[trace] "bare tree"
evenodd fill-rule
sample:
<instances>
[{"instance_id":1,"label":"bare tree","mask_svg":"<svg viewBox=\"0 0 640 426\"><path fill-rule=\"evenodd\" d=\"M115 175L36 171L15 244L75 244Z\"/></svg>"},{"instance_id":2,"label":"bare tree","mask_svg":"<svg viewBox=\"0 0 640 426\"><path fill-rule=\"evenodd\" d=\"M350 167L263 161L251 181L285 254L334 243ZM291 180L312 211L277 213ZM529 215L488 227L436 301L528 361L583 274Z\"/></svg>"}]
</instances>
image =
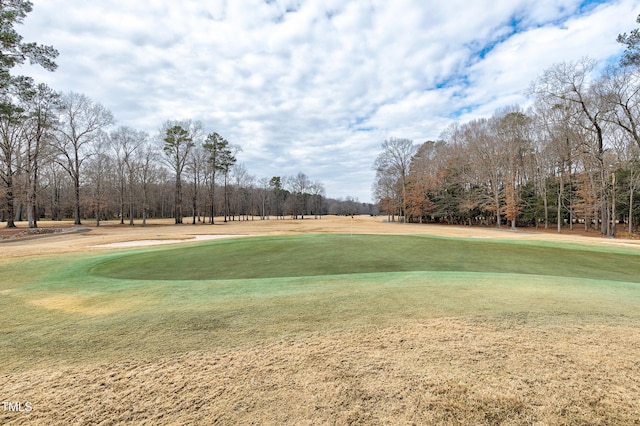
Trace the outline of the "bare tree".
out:
<instances>
[{"instance_id":1,"label":"bare tree","mask_svg":"<svg viewBox=\"0 0 640 426\"><path fill-rule=\"evenodd\" d=\"M319 181L315 181L311 183L309 190L311 194L311 203L313 211L314 218L318 219L322 219L324 196L325 198L325 189L323 184Z\"/></svg>"},{"instance_id":2,"label":"bare tree","mask_svg":"<svg viewBox=\"0 0 640 426\"><path fill-rule=\"evenodd\" d=\"M86 163L86 172L87 178L90 184L92 203L95 215L96 226L100 226L100 222L103 214L102 209L107 195L109 178L114 175L114 163L113 158L107 153L107 148L110 143L109 137L103 133L102 136L93 146L94 151L88 159Z\"/></svg>"},{"instance_id":3,"label":"bare tree","mask_svg":"<svg viewBox=\"0 0 640 426\"><path fill-rule=\"evenodd\" d=\"M117 170L119 200L120 208L120 224L124 224L124 216L129 215L129 225L134 225L134 203L135 198L134 191L136 183L136 177L138 170L138 164L136 160L136 153L144 144L148 137L145 132L139 131L127 126L121 126L110 133L109 138L110 149L114 156L115 163ZM125 201L128 208L125 213Z\"/></svg>"},{"instance_id":4,"label":"bare tree","mask_svg":"<svg viewBox=\"0 0 640 426\"><path fill-rule=\"evenodd\" d=\"M491 120L485 119L474 120L462 126L462 133L470 156L469 160L485 190L487 199L480 205L495 215L496 227L500 228L502 222L505 169L505 149L501 146L495 134L500 120L494 116Z\"/></svg>"},{"instance_id":5,"label":"bare tree","mask_svg":"<svg viewBox=\"0 0 640 426\"><path fill-rule=\"evenodd\" d=\"M625 131L640 149L640 70L636 67L609 66L594 86L595 94L604 101L606 112L602 118L607 121L616 125Z\"/></svg>"},{"instance_id":6,"label":"bare tree","mask_svg":"<svg viewBox=\"0 0 640 426\"><path fill-rule=\"evenodd\" d=\"M411 159L417 149L412 140L406 139L391 138L382 143L383 152L375 159L374 168L378 175L378 180L385 180L388 178L398 183L400 192L397 195L399 199L400 215L405 216L407 193L407 180Z\"/></svg>"},{"instance_id":7,"label":"bare tree","mask_svg":"<svg viewBox=\"0 0 640 426\"><path fill-rule=\"evenodd\" d=\"M433 175L437 170L433 163L436 143L433 141L426 141L420 145L411 160L408 181L408 189L407 193L408 197L407 203L408 219L414 221L416 216L421 224L425 216L431 212L433 205L429 199L430 192L434 189L436 180Z\"/></svg>"},{"instance_id":8,"label":"bare tree","mask_svg":"<svg viewBox=\"0 0 640 426\"><path fill-rule=\"evenodd\" d=\"M255 181L255 177L249 174L245 165L241 163L237 163L232 167L232 171L235 182L235 199L236 211L239 220L244 217L247 221L250 208L250 200L251 202L250 189Z\"/></svg>"},{"instance_id":9,"label":"bare tree","mask_svg":"<svg viewBox=\"0 0 640 426\"><path fill-rule=\"evenodd\" d=\"M147 142L138 152L138 157L137 161L139 165L140 169L141 198L142 204L142 225L145 226L149 210L149 196L151 184L155 182L159 173L156 163L157 163L158 153L154 146Z\"/></svg>"},{"instance_id":10,"label":"bare tree","mask_svg":"<svg viewBox=\"0 0 640 426\"><path fill-rule=\"evenodd\" d=\"M307 192L311 184L311 182L307 176L300 171L297 175L293 176L288 179L288 184L293 195L292 215L296 220L300 214L303 220L306 209L306 201L308 197L308 193Z\"/></svg>"},{"instance_id":11,"label":"bare tree","mask_svg":"<svg viewBox=\"0 0 640 426\"><path fill-rule=\"evenodd\" d=\"M264 177L259 180L259 187L258 192L260 208L260 220L264 220L268 218L267 208L266 210L268 198L269 178Z\"/></svg>"},{"instance_id":12,"label":"bare tree","mask_svg":"<svg viewBox=\"0 0 640 426\"><path fill-rule=\"evenodd\" d=\"M497 137L505 154L505 207L507 220L511 221L511 229L516 229L516 220L520 213L520 205L521 201L519 192L523 184L525 169L525 159L528 158L531 150L531 119L516 106L511 106L500 112L497 123Z\"/></svg>"},{"instance_id":13,"label":"bare tree","mask_svg":"<svg viewBox=\"0 0 640 426\"><path fill-rule=\"evenodd\" d=\"M389 173L382 169L376 170L376 178L372 190L375 199L378 201L381 211L387 213L389 222L394 222L396 213L399 213L401 206L401 201L398 196L401 192L398 188L399 185L397 179Z\"/></svg>"},{"instance_id":14,"label":"bare tree","mask_svg":"<svg viewBox=\"0 0 640 426\"><path fill-rule=\"evenodd\" d=\"M81 204L80 200L81 194L81 176L83 163L92 153L91 145L96 139L101 131L114 122L113 114L101 104L90 100L86 95L68 91L61 99L61 121L55 136L54 145L58 154L58 162L67 172L73 181L74 189L74 224L81 225Z\"/></svg>"},{"instance_id":15,"label":"bare tree","mask_svg":"<svg viewBox=\"0 0 640 426\"><path fill-rule=\"evenodd\" d=\"M54 130L58 123L58 112L60 105L60 95L44 84L38 84L23 101L24 107L27 112L27 124L25 128L26 150L25 172L27 177L27 201L28 207L27 212L28 224L29 228L37 228L38 214L38 191L40 184L40 160L47 154L47 150L53 141Z\"/></svg>"},{"instance_id":16,"label":"bare tree","mask_svg":"<svg viewBox=\"0 0 640 426\"><path fill-rule=\"evenodd\" d=\"M40 178L40 189L45 195L52 220L59 221L63 219L63 207L65 195L69 192L72 187L71 181L67 172L55 161L44 163L44 166Z\"/></svg>"},{"instance_id":17,"label":"bare tree","mask_svg":"<svg viewBox=\"0 0 640 426\"><path fill-rule=\"evenodd\" d=\"M597 62L588 58L584 58L576 62L565 62L556 64L544 71L540 78L532 85L531 92L551 105L557 105L572 111L570 115L572 125L583 129L589 133L594 143L589 145L589 140L584 141L597 167L598 177L600 208L600 216L602 220L601 232L612 237L612 229L609 225L609 218L607 186L608 167L605 163L604 119L607 113L606 105L595 89L593 82L593 73Z\"/></svg>"},{"instance_id":18,"label":"bare tree","mask_svg":"<svg viewBox=\"0 0 640 426\"><path fill-rule=\"evenodd\" d=\"M4 192L7 209L7 228L15 228L15 177L20 168L20 157L22 153L24 137L23 136L26 119L24 109L10 102L0 103L0 159L2 166L0 169L0 177L4 185Z\"/></svg>"},{"instance_id":19,"label":"bare tree","mask_svg":"<svg viewBox=\"0 0 640 426\"><path fill-rule=\"evenodd\" d=\"M207 164L207 153L203 146L199 144L194 144L187 161L187 170L190 175L191 181L191 188L192 216L193 214L192 224L195 224L201 221L199 205L200 191L206 170Z\"/></svg>"}]
</instances>

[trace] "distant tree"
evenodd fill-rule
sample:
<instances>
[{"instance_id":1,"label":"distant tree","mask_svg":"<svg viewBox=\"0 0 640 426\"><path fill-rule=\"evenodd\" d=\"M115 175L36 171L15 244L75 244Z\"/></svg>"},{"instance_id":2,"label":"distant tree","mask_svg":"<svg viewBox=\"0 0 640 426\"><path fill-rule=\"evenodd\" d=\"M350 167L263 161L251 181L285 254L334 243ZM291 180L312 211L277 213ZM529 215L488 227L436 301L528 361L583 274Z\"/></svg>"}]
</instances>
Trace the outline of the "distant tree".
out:
<instances>
[{"instance_id":1,"label":"distant tree","mask_svg":"<svg viewBox=\"0 0 640 426\"><path fill-rule=\"evenodd\" d=\"M27 121L25 129L26 148L25 157L25 172L27 179L27 211L28 227L37 229L38 213L38 195L40 183L40 171L41 159L47 154L47 150L53 142L54 132L58 122L58 111L60 107L60 95L45 84L40 84L28 92L27 96L23 97L23 108L25 108Z\"/></svg>"},{"instance_id":2,"label":"distant tree","mask_svg":"<svg viewBox=\"0 0 640 426\"><path fill-rule=\"evenodd\" d=\"M90 184L90 190L92 205L95 214L96 226L100 226L100 223L103 213L102 209L107 197L108 181L114 176L113 159L107 152L107 146L110 144L109 137L104 133L99 141L93 145L94 151L87 162L86 175Z\"/></svg>"},{"instance_id":3,"label":"distant tree","mask_svg":"<svg viewBox=\"0 0 640 426\"><path fill-rule=\"evenodd\" d=\"M158 152L151 144L147 143L138 151L138 162L140 165L140 175L142 210L142 225L145 226L149 211L149 196L151 184L156 181L159 174L157 163Z\"/></svg>"},{"instance_id":4,"label":"distant tree","mask_svg":"<svg viewBox=\"0 0 640 426\"><path fill-rule=\"evenodd\" d=\"M636 66L609 66L594 85L596 96L602 99L604 103L605 114L603 114L603 119L620 127L636 144L639 149L640 147L640 69Z\"/></svg>"},{"instance_id":5,"label":"distant tree","mask_svg":"<svg viewBox=\"0 0 640 426\"><path fill-rule=\"evenodd\" d=\"M136 153L144 144L149 136L145 132L136 130L127 126L121 126L110 133L109 138L109 143L115 162L119 186L120 224L124 224L124 217L129 215L129 225L134 225L134 198L135 200L134 192L136 184L136 177L138 170L138 164L136 160ZM125 211L125 203L127 206L127 211Z\"/></svg>"},{"instance_id":6,"label":"distant tree","mask_svg":"<svg viewBox=\"0 0 640 426\"><path fill-rule=\"evenodd\" d=\"M39 179L42 193L45 205L50 212L51 220L56 221L62 220L63 212L63 206L66 189L72 187L69 175L58 163L54 161L43 162L42 172Z\"/></svg>"},{"instance_id":7,"label":"distant tree","mask_svg":"<svg viewBox=\"0 0 640 426\"><path fill-rule=\"evenodd\" d=\"M395 177L383 170L376 170L376 178L373 187L373 195L379 206L380 211L386 213L390 222L395 221L395 215L400 211L400 201L398 197L399 192L397 188L398 186L398 182Z\"/></svg>"},{"instance_id":8,"label":"distant tree","mask_svg":"<svg viewBox=\"0 0 640 426\"><path fill-rule=\"evenodd\" d=\"M504 163L505 167L505 213L506 217L511 223L511 228L516 229L516 221L521 211L521 205L520 188L524 185L525 162L529 157L531 149L531 119L516 106L512 106L500 112L497 127L497 135L506 154Z\"/></svg>"},{"instance_id":9,"label":"distant tree","mask_svg":"<svg viewBox=\"0 0 640 426\"><path fill-rule=\"evenodd\" d=\"M315 181L310 185L311 201L312 208L313 210L314 218L318 219L322 219L323 209L323 205L325 194L325 189L323 184L319 181Z\"/></svg>"},{"instance_id":10,"label":"distant tree","mask_svg":"<svg viewBox=\"0 0 640 426\"><path fill-rule=\"evenodd\" d=\"M21 156L20 156L23 146L23 134L26 117L24 109L10 103L2 103L0 106L0 160L2 166L0 169L0 177L4 185L4 197L6 201L7 213L7 228L15 228L15 175L19 173Z\"/></svg>"},{"instance_id":11,"label":"distant tree","mask_svg":"<svg viewBox=\"0 0 640 426\"><path fill-rule=\"evenodd\" d=\"M610 236L612 230L610 226L608 203L609 199L607 192L608 182L608 173L605 158L605 119L608 112L606 104L597 92L593 77L596 61L589 58L584 58L578 61L558 63L545 70L532 87L533 94L540 99L558 108L567 110L569 123L582 133L582 150L584 154L589 156L588 160L593 162L598 174L601 232Z\"/></svg>"},{"instance_id":12,"label":"distant tree","mask_svg":"<svg viewBox=\"0 0 640 426\"><path fill-rule=\"evenodd\" d=\"M259 188L258 193L260 208L260 217L262 221L268 218L267 207L269 180L268 178L261 178L258 183L259 183Z\"/></svg>"},{"instance_id":13,"label":"distant tree","mask_svg":"<svg viewBox=\"0 0 640 426\"><path fill-rule=\"evenodd\" d=\"M84 160L89 158L93 151L91 145L105 128L114 122L112 113L101 104L90 100L86 95L73 92L69 92L61 98L61 121L55 136L54 145L58 155L58 162L67 172L73 181L74 189L74 224L81 225L81 205L80 201L81 175Z\"/></svg>"},{"instance_id":14,"label":"distant tree","mask_svg":"<svg viewBox=\"0 0 640 426\"><path fill-rule=\"evenodd\" d=\"M299 172L297 175L293 176L288 179L291 192L294 198L292 208L292 213L294 218L297 219L299 214L303 220L306 210L306 203L308 196L307 190L310 188L311 183L306 174Z\"/></svg>"},{"instance_id":15,"label":"distant tree","mask_svg":"<svg viewBox=\"0 0 640 426\"><path fill-rule=\"evenodd\" d=\"M221 166L221 170L223 174L223 181L224 203L224 222L227 222L230 211L229 188L228 189L230 170L231 172L232 166L237 162L235 155L241 148L237 146L231 145L230 155L226 155L222 157Z\"/></svg>"},{"instance_id":16,"label":"distant tree","mask_svg":"<svg viewBox=\"0 0 640 426\"><path fill-rule=\"evenodd\" d=\"M195 224L201 221L201 211L199 208L200 195L203 177L206 173L206 167L208 161L206 152L202 145L195 144L189 155L187 163L187 170L190 175L191 181L191 196L192 218L192 224Z\"/></svg>"},{"instance_id":17,"label":"distant tree","mask_svg":"<svg viewBox=\"0 0 640 426\"><path fill-rule=\"evenodd\" d=\"M378 180L383 180L389 178L398 183L399 194L397 194L400 201L400 214L405 215L407 196L407 180L411 159L417 149L412 140L406 139L391 138L382 143L383 152L375 159L374 168L378 175Z\"/></svg>"},{"instance_id":18,"label":"distant tree","mask_svg":"<svg viewBox=\"0 0 640 426\"><path fill-rule=\"evenodd\" d=\"M272 195L275 209L274 210L277 218L284 218L283 204L286 196L286 192L283 188L282 179L280 176L274 176L269 180L269 185L272 189Z\"/></svg>"},{"instance_id":19,"label":"distant tree","mask_svg":"<svg viewBox=\"0 0 640 426\"><path fill-rule=\"evenodd\" d=\"M215 194L216 176L217 172L222 172L228 174L230 166L236 162L235 157L233 152L233 148L227 140L216 132L213 132L207 136L203 146L208 154L208 159L210 167L211 183L211 216L210 223L215 223ZM226 184L225 186L225 195L226 193Z\"/></svg>"},{"instance_id":20,"label":"distant tree","mask_svg":"<svg viewBox=\"0 0 640 426\"><path fill-rule=\"evenodd\" d=\"M549 178L560 168L564 169L564 166L558 167L566 162L558 160L557 152L554 148L554 142L560 138L560 134L559 129L565 127L556 122L564 123L565 121L557 109L550 105L545 101L540 99L536 99L534 105L534 111L532 117L534 121L534 149L535 153L532 164L533 169L531 174L533 178L536 192L541 198L543 205L543 215L545 226L548 230L550 221Z\"/></svg>"},{"instance_id":21,"label":"distant tree","mask_svg":"<svg viewBox=\"0 0 640 426\"><path fill-rule=\"evenodd\" d=\"M408 180L407 201L407 206L410 217L417 217L422 224L424 216L432 212L434 205L429 196L435 191L439 172L436 155L437 155L437 150L442 144L442 142L427 141L419 146L411 160Z\"/></svg>"},{"instance_id":22,"label":"distant tree","mask_svg":"<svg viewBox=\"0 0 640 426\"><path fill-rule=\"evenodd\" d=\"M165 133L163 150L168 160L167 162L175 174L175 183L174 200L175 198L174 213L175 223L179 224L183 223L182 218L182 173L184 169L191 149L194 145L193 139L189 136L189 132L183 127L178 124L168 128Z\"/></svg>"},{"instance_id":23,"label":"distant tree","mask_svg":"<svg viewBox=\"0 0 640 426\"><path fill-rule=\"evenodd\" d=\"M628 164L628 168L621 170L623 177L622 183L625 183L626 189L623 193L624 196L626 194L628 213L628 233L631 234L637 225L636 216L637 216L636 209L637 211L635 198L640 188L640 158L637 158Z\"/></svg>"},{"instance_id":24,"label":"distant tree","mask_svg":"<svg viewBox=\"0 0 640 426\"><path fill-rule=\"evenodd\" d=\"M469 157L469 162L477 179L478 183L482 187L482 192L478 198L478 204L481 209L494 215L496 220L496 227L500 228L502 219L504 194L505 162L505 151L497 137L498 118L495 116L490 119L476 119L464 125L462 130Z\"/></svg>"},{"instance_id":25,"label":"distant tree","mask_svg":"<svg viewBox=\"0 0 640 426\"><path fill-rule=\"evenodd\" d=\"M237 163L232 167L232 171L235 182L235 213L239 216L239 220L243 218L247 221L251 205L250 189L255 181L255 177L249 174L245 165L241 163Z\"/></svg>"}]
</instances>

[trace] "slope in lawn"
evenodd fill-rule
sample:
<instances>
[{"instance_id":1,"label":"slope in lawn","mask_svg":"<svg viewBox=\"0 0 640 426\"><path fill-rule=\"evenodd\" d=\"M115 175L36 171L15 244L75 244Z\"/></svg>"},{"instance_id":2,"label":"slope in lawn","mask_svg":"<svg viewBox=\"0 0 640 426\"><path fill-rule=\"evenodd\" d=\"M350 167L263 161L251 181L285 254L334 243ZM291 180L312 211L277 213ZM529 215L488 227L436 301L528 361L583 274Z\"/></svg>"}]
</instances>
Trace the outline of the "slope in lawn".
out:
<instances>
[{"instance_id":1,"label":"slope in lawn","mask_svg":"<svg viewBox=\"0 0 640 426\"><path fill-rule=\"evenodd\" d=\"M247 279L391 272L424 271L451 271L529 274L640 282L640 256L630 253L576 249L543 245L461 239L436 238L420 236L368 235L337 235L333 234L286 237L266 237L229 240L121 255L103 262L90 269L92 274L105 277L122 279L187 280Z\"/></svg>"}]
</instances>

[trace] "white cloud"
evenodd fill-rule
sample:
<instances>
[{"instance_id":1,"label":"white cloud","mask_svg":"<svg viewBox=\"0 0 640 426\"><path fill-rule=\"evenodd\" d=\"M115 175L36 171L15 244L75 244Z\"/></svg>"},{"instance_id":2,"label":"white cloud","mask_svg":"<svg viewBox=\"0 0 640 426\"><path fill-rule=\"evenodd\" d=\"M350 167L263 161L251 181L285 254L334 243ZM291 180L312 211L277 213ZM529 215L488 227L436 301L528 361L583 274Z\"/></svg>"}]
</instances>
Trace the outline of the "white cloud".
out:
<instances>
[{"instance_id":1,"label":"white cloud","mask_svg":"<svg viewBox=\"0 0 640 426\"><path fill-rule=\"evenodd\" d=\"M238 157L257 178L305 172L311 179L325 182L328 196L343 197L350 195L368 202L373 178L372 164L385 137L411 137L416 143L435 138L462 111L461 119L491 115L498 107L527 101L524 94L531 81L550 64L587 55L604 60L622 51L615 41L616 34L633 29L635 17L640 11L640 0L616 0L594 3L580 11L580 0L444 2L411 0L387 1L298 0L130 1L33 0L34 8L21 31L25 39L52 45L60 50L59 68L54 74L26 66L23 71L59 90L81 92L111 109L121 125L129 125L154 134L164 120L178 118L202 120L207 132L216 131L244 148Z\"/></svg>"}]
</instances>

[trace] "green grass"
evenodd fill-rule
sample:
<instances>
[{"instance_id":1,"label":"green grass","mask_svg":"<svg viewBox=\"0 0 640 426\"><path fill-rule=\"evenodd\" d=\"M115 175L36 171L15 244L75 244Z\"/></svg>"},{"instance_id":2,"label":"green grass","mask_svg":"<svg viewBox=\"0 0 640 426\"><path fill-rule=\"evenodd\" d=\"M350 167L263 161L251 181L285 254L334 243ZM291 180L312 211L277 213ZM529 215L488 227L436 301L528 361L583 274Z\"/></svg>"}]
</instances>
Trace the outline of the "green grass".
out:
<instances>
[{"instance_id":1,"label":"green grass","mask_svg":"<svg viewBox=\"0 0 640 426\"><path fill-rule=\"evenodd\" d=\"M637 324L640 320L640 258L633 250L474 240L399 236L315 235L311 236L251 238L176 246L169 248L149 248L97 254L64 255L0 264L0 371L72 363L120 360L136 357L150 358L187 351L243 345L266 339L392 324L442 316L458 316L519 321L611 321Z\"/></svg>"},{"instance_id":2,"label":"green grass","mask_svg":"<svg viewBox=\"0 0 640 426\"><path fill-rule=\"evenodd\" d=\"M293 237L269 237L233 240L158 250L143 253L122 255L96 265L90 271L94 275L112 278L146 280L202 280L268 278L390 272L429 271L445 271L514 273L640 282L640 255L622 252L581 250L573 248L502 242L493 242L465 239L449 239L418 236L368 235L309 235Z\"/></svg>"}]
</instances>

